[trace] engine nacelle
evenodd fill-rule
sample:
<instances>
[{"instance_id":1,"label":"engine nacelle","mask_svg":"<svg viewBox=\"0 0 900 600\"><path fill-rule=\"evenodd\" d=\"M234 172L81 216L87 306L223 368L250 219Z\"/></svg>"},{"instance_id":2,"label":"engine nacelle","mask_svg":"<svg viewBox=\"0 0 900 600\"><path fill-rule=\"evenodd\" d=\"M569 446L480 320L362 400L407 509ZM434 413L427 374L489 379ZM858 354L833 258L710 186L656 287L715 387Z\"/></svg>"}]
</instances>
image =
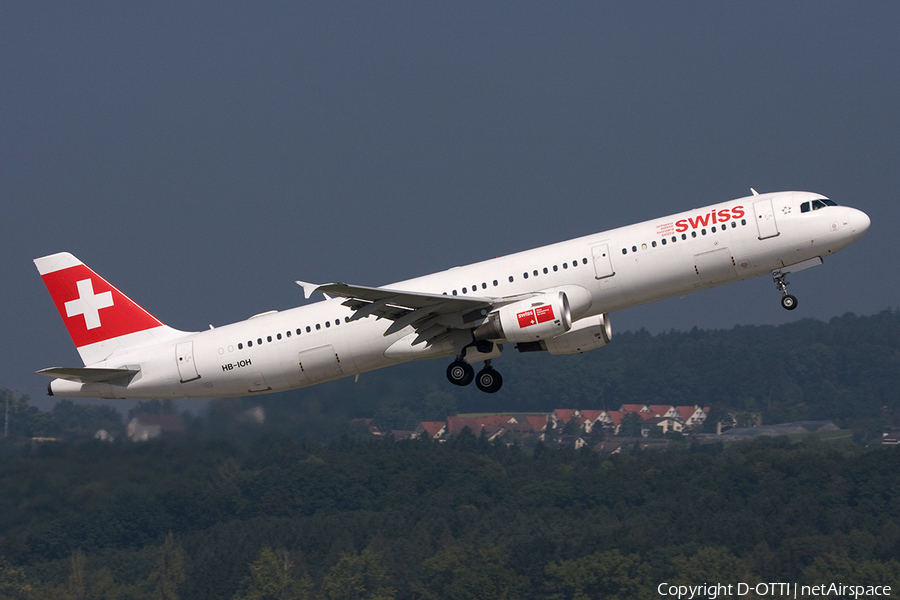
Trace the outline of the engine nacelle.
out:
<instances>
[{"instance_id":1,"label":"engine nacelle","mask_svg":"<svg viewBox=\"0 0 900 600\"><path fill-rule=\"evenodd\" d=\"M565 333L572 327L571 313L567 297L563 291L546 293L502 307L488 316L488 320L473 331L476 340L507 341L524 343L533 342L555 337Z\"/></svg>"},{"instance_id":2,"label":"engine nacelle","mask_svg":"<svg viewBox=\"0 0 900 600\"><path fill-rule=\"evenodd\" d=\"M550 354L556 355L581 353L604 346L610 342L612 333L608 314L602 314L597 317L593 317L582 319L574 323L571 330L564 334L541 342Z\"/></svg>"},{"instance_id":3,"label":"engine nacelle","mask_svg":"<svg viewBox=\"0 0 900 600\"><path fill-rule=\"evenodd\" d=\"M576 354L604 346L610 342L612 333L608 314L602 314L597 317L589 317L575 322L570 331L562 335L532 343L518 345L517 349L521 352L536 351L547 351L553 355Z\"/></svg>"}]
</instances>

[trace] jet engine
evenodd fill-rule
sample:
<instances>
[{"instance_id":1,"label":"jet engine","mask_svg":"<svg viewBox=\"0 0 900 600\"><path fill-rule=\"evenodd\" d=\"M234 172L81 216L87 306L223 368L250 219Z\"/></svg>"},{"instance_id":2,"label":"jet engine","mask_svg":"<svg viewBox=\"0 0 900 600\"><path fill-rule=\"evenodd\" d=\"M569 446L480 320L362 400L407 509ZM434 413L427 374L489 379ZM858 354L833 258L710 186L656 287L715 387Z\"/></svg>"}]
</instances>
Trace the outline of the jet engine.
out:
<instances>
[{"instance_id":1,"label":"jet engine","mask_svg":"<svg viewBox=\"0 0 900 600\"><path fill-rule=\"evenodd\" d=\"M581 353L604 346L610 342L612 333L608 314L602 314L598 316L586 318L576 321L568 332L552 338L532 342L520 343L516 346L520 352L541 351L547 351L551 354L558 355Z\"/></svg>"},{"instance_id":2,"label":"jet engine","mask_svg":"<svg viewBox=\"0 0 900 600\"><path fill-rule=\"evenodd\" d=\"M557 291L542 294L504 306L488 315L488 320L473 331L476 340L506 341L526 343L547 339L566 333L572 326L571 310L565 292Z\"/></svg>"}]
</instances>

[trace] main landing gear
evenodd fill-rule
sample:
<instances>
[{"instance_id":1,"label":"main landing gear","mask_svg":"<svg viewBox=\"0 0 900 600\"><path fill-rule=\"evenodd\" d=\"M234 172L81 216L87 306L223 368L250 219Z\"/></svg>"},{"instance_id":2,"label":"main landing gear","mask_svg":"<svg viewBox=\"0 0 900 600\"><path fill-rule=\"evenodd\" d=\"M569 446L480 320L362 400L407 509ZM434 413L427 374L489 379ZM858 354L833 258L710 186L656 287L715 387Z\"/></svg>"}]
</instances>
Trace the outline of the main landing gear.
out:
<instances>
[{"instance_id":1,"label":"main landing gear","mask_svg":"<svg viewBox=\"0 0 900 600\"><path fill-rule=\"evenodd\" d=\"M490 366L491 360L486 360L484 368L476 375L472 366L462 358L457 358L454 362L450 364L447 370L447 377L450 382L459 386L465 386L469 384L474 380L479 390L488 393L495 393L502 387L502 378L500 374Z\"/></svg>"},{"instance_id":2,"label":"main landing gear","mask_svg":"<svg viewBox=\"0 0 900 600\"><path fill-rule=\"evenodd\" d=\"M786 293L786 286L790 284L786 279L786 275L780 274L773 276L777 289L781 292L782 296L781 303L782 307L788 310L794 310L797 306L798 301L796 297Z\"/></svg>"}]
</instances>

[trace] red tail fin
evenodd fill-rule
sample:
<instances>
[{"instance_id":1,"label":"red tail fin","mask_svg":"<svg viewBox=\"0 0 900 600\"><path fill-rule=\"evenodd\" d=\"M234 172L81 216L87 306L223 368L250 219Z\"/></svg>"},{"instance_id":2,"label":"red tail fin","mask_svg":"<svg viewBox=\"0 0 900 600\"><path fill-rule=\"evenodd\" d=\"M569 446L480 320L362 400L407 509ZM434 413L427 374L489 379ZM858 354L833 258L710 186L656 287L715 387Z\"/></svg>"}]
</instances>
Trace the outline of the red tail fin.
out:
<instances>
[{"instance_id":1,"label":"red tail fin","mask_svg":"<svg viewBox=\"0 0 900 600\"><path fill-rule=\"evenodd\" d=\"M162 327L167 330L164 324L72 255L66 252L35 259L35 264L74 342L86 364L90 364L105 359L116 346L127 346L131 344L101 344L106 341ZM138 344L144 336L136 336ZM96 347L97 353L90 350Z\"/></svg>"}]
</instances>

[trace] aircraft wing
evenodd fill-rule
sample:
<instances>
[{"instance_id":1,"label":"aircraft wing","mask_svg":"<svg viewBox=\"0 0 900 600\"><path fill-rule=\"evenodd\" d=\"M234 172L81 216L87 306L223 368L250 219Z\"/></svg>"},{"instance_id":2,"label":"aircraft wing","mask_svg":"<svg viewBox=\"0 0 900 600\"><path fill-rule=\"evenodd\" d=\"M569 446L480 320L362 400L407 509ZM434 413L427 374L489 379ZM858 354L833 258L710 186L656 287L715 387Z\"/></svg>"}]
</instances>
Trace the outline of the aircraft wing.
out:
<instances>
[{"instance_id":1,"label":"aircraft wing","mask_svg":"<svg viewBox=\"0 0 900 600\"><path fill-rule=\"evenodd\" d=\"M342 283L332 283L319 286L315 289L329 296L347 298L343 304L354 310L351 320L357 320L371 315L393 321L383 334L390 335L408 326L413 326L418 335L412 344L424 342L430 344L448 335L451 329L474 327L496 306L507 303L509 299L469 296L463 297L350 285Z\"/></svg>"}]
</instances>

